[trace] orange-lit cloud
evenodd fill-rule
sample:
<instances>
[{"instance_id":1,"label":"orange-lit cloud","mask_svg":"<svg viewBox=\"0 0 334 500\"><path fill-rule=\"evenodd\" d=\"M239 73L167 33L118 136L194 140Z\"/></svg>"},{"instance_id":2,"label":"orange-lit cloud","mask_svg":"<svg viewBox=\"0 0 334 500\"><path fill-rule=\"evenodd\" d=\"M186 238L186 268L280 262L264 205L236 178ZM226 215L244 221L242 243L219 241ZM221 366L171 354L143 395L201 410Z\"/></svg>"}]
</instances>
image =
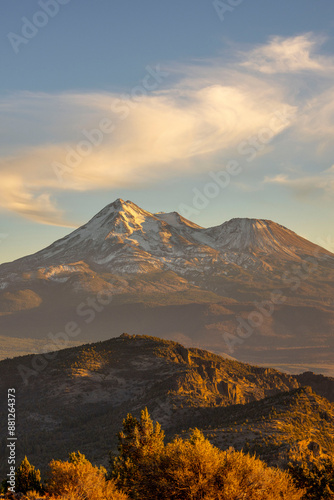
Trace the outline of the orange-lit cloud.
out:
<instances>
[{"instance_id":1,"label":"orange-lit cloud","mask_svg":"<svg viewBox=\"0 0 334 500\"><path fill-rule=\"evenodd\" d=\"M273 130L272 138L289 129L290 140L307 141L330 141L334 131L334 92L329 83L322 87L321 91L301 99L290 87L290 76L304 70L323 75L325 64L330 71L334 66L333 61L315 55L319 40L308 34L289 39L273 38L267 45L253 49L239 61L223 67L218 59L182 67L170 67L171 81L167 80L153 90L144 92L138 97L135 93L127 95L112 93L65 93L61 94L21 93L4 98L0 103L0 107L8 116L7 123L0 125L6 153L0 159L0 207L42 223L69 226L65 216L57 206L57 194L63 191L83 191L129 187L143 187L173 176L185 176L210 171L210 160L216 155L227 158L237 154L240 143L269 126L275 113L285 110L290 120ZM296 182L289 178L273 176L268 182L287 185ZM274 155L275 149L272 144L260 154ZM285 78L275 81L277 72L286 73ZM303 181L306 189L311 177Z\"/></svg>"}]
</instances>

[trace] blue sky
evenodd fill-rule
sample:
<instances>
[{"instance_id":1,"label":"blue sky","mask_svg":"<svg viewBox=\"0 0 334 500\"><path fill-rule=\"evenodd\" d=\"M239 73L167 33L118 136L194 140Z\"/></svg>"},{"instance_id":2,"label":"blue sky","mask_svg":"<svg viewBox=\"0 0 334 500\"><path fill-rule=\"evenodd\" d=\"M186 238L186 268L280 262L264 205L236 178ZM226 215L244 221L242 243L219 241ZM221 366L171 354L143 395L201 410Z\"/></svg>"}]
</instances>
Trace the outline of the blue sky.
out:
<instances>
[{"instance_id":1,"label":"blue sky","mask_svg":"<svg viewBox=\"0 0 334 500\"><path fill-rule=\"evenodd\" d=\"M334 4L331 0L300 0L275 2L268 0L184 1L74 0L2 0L0 8L0 53L1 67L0 92L0 263L39 250L86 221L107 204L119 197L131 200L149 211L177 211L203 226L217 225L233 217L251 217L271 219L334 251L333 215L334 173L333 143L334 129Z\"/></svg>"}]
</instances>

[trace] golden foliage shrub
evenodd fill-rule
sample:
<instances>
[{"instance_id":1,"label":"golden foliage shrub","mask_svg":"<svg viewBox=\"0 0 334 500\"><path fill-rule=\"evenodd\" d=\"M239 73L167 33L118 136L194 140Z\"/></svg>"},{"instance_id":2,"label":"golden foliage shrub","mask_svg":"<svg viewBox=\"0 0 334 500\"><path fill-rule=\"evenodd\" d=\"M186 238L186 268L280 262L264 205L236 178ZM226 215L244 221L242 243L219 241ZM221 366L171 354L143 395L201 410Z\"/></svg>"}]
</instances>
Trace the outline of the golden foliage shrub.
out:
<instances>
[{"instance_id":1,"label":"golden foliage shrub","mask_svg":"<svg viewBox=\"0 0 334 500\"><path fill-rule=\"evenodd\" d=\"M52 460L49 465L50 470L47 490L53 497L59 500L126 500L127 496L117 490L114 481L106 481L106 470L102 467L93 466L80 452L76 453L71 453L69 461Z\"/></svg>"},{"instance_id":2,"label":"golden foliage shrub","mask_svg":"<svg viewBox=\"0 0 334 500\"><path fill-rule=\"evenodd\" d=\"M160 477L157 488L160 492L160 499L179 500L239 500L243 498L250 500L302 500L303 492L295 488L289 475L281 470L269 467L260 460L240 452L230 451L222 452L208 441L199 430L195 429L189 440L185 440L178 438L166 446L160 465Z\"/></svg>"},{"instance_id":3,"label":"golden foliage shrub","mask_svg":"<svg viewBox=\"0 0 334 500\"><path fill-rule=\"evenodd\" d=\"M130 413L123 422L123 430L119 435L119 455L111 459L111 475L115 480L117 485L128 493L129 497L135 500L229 500L302 500L303 491L295 487L288 473L268 466L260 460L240 452L230 451L222 451L210 443L198 429L194 429L189 439L176 438L165 446L163 441L164 435L159 425L153 423L146 408L142 411L140 420L134 419Z\"/></svg>"},{"instance_id":4,"label":"golden foliage shrub","mask_svg":"<svg viewBox=\"0 0 334 500\"><path fill-rule=\"evenodd\" d=\"M303 491L295 487L289 474L279 469L267 466L264 462L256 458L241 452L235 452L226 451L221 453L222 463L221 468L217 476L219 488L219 495L216 499L223 500L238 500L242 498L241 491L248 500L299 500L303 498Z\"/></svg>"}]
</instances>

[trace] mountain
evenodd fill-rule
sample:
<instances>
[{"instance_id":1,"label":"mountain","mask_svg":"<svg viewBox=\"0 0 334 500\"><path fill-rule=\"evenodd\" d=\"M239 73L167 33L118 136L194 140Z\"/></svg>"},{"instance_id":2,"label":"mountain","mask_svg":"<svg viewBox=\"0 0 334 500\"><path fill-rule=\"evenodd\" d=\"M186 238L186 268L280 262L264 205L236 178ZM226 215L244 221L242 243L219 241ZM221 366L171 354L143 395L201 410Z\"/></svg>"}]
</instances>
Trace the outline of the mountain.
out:
<instances>
[{"instance_id":1,"label":"mountain","mask_svg":"<svg viewBox=\"0 0 334 500\"><path fill-rule=\"evenodd\" d=\"M68 274L76 273L80 268L72 265L76 262L83 262L95 271L118 273L122 274L145 273L152 271L169 270L186 275L207 271L219 274L223 267L236 264L244 268L267 268L267 262L278 261L298 262L308 257L334 260L334 256L325 250L302 238L286 228L271 221L251 219L234 219L219 226L205 229L187 220L175 212L152 214L129 201L118 200L107 206L86 224L36 254L16 260L12 263L1 266L0 271L14 274L9 279L13 281L18 273L35 271L45 275L47 279L64 281ZM2 278L1 288L5 289L9 284Z\"/></svg>"},{"instance_id":2,"label":"mountain","mask_svg":"<svg viewBox=\"0 0 334 500\"><path fill-rule=\"evenodd\" d=\"M175 212L153 214L128 201L117 200L103 209L86 224L37 253L0 266L0 332L8 341L7 355L11 355L19 337L33 345L38 340L42 348L52 350L59 347L57 339L79 344L89 340L104 340L125 330L135 334L159 332L161 336L233 356L241 360L275 366L296 372L308 369L334 375L334 305L333 296L334 274L334 255L273 221L252 219L233 219L216 227L202 228ZM65 331L69 323L76 325L70 335Z\"/></svg>"},{"instance_id":3,"label":"mountain","mask_svg":"<svg viewBox=\"0 0 334 500\"><path fill-rule=\"evenodd\" d=\"M79 450L96 463L106 462L110 450L116 448L116 435L128 411L137 416L146 405L152 417L161 423L169 439L177 433L187 432L191 426L201 428L209 438L222 447L248 448L272 462L274 457L268 455L268 448L275 443L276 459L287 458L287 450L303 450L312 442L318 443L324 454L334 450L334 378L321 377L321 395L315 393L319 387L319 375L305 374L312 389L304 390L299 378L273 369L253 366L228 359L200 349L186 348L178 343L153 337L122 334L120 337L97 343L63 350L50 354L46 357L31 355L0 361L0 394L7 394L8 384L16 389L17 435L17 462L26 454L31 462L43 469L51 458L66 458L69 452ZM6 450L6 397L0 400L0 431L2 449Z\"/></svg>"},{"instance_id":4,"label":"mountain","mask_svg":"<svg viewBox=\"0 0 334 500\"><path fill-rule=\"evenodd\" d=\"M119 199L107 206L87 223L69 235L36 254L16 261L6 266L7 270L13 270L22 272L41 269L48 279L65 281L65 277L78 271L79 267L73 267L73 262L83 262L95 271L107 271L115 273L145 273L153 270L168 269L174 269L179 265L174 261L179 256L187 255L191 246L199 247L199 253L205 244L201 243L201 228L177 215L169 214L160 214L154 215L136 206L135 204ZM194 259L190 252L189 259Z\"/></svg>"}]
</instances>

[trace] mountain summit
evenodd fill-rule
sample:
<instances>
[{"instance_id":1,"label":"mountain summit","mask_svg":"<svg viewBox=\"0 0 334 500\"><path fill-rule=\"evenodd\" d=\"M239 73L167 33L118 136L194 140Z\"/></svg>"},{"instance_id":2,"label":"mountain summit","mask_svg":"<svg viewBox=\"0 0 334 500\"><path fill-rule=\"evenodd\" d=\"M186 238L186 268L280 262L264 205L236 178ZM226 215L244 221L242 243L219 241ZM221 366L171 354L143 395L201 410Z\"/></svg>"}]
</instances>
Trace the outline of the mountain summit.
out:
<instances>
[{"instance_id":1,"label":"mountain summit","mask_svg":"<svg viewBox=\"0 0 334 500\"><path fill-rule=\"evenodd\" d=\"M119 198L104 208L88 222L65 237L33 255L17 260L13 263L0 266L0 276L7 269L23 271L71 264L82 260L93 269L99 271L103 270L121 273L144 273L156 270L171 270L185 275L195 272L207 272L209 267L211 273L219 273L224 266L228 274L228 266L233 263L245 268L267 268L267 260L299 260L316 255L334 257L330 253L299 236L285 227L268 220L246 219L233 219L218 226L206 229L184 218L176 212L152 214L130 201L125 201Z\"/></svg>"},{"instance_id":2,"label":"mountain summit","mask_svg":"<svg viewBox=\"0 0 334 500\"><path fill-rule=\"evenodd\" d=\"M334 255L275 222L264 220L244 218L233 219L215 227L204 228L186 219L176 212L166 213L151 213L128 201L118 199L103 209L84 225L37 253L0 266L0 331L7 337L42 338L51 330L63 332L68 322L80 324L81 340L102 340L126 330L136 334L143 331L233 355L245 361L287 364L308 362L306 369L327 365L333 371L334 338L332 334L334 323L333 285L334 279ZM108 307L87 307L103 293L112 294L112 300ZM278 303L271 303L276 293L283 299ZM226 335L232 335L232 344L226 343Z\"/></svg>"}]
</instances>

